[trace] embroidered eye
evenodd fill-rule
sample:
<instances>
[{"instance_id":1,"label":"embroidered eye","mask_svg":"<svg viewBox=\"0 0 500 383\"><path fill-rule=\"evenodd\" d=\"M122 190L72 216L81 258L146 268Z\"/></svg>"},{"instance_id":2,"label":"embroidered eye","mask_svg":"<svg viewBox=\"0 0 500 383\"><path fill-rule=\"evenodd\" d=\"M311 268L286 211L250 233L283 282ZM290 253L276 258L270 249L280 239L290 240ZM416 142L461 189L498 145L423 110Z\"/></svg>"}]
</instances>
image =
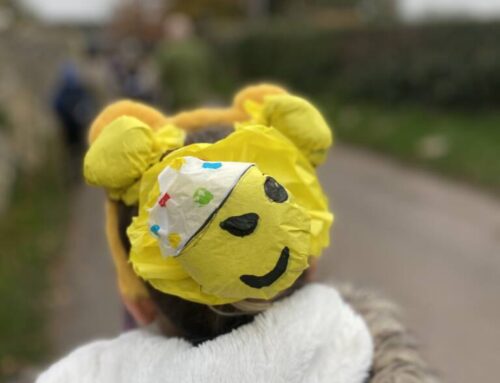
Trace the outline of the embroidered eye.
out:
<instances>
[{"instance_id":1,"label":"embroidered eye","mask_svg":"<svg viewBox=\"0 0 500 383\"><path fill-rule=\"evenodd\" d=\"M241 237L249 235L256 229L258 223L259 217L256 213L248 213L238 216L233 216L226 219L220 223L220 227L224 230L230 233L235 236Z\"/></svg>"},{"instance_id":2,"label":"embroidered eye","mask_svg":"<svg viewBox=\"0 0 500 383\"><path fill-rule=\"evenodd\" d=\"M273 202L281 203L285 202L288 198L288 194L285 188L280 184L272 177L268 176L265 181L264 186L265 193Z\"/></svg>"}]
</instances>

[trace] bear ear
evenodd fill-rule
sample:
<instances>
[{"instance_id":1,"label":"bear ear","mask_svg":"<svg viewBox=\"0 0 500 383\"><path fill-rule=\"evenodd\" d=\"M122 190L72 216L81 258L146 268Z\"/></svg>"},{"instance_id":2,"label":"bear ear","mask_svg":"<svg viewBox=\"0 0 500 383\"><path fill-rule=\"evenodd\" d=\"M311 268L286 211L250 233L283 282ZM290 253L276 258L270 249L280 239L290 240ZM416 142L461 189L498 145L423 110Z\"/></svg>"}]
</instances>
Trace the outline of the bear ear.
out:
<instances>
[{"instance_id":1,"label":"bear ear","mask_svg":"<svg viewBox=\"0 0 500 383\"><path fill-rule=\"evenodd\" d=\"M128 100L122 100L113 103L108 106L96 117L91 125L89 132L89 143L93 143L105 127L109 125L116 119L123 116L128 116L133 117L147 125L154 131L156 131L167 123L167 117L157 110L144 104Z\"/></svg>"},{"instance_id":2,"label":"bear ear","mask_svg":"<svg viewBox=\"0 0 500 383\"><path fill-rule=\"evenodd\" d=\"M115 200L122 199L127 190L137 182L151 165L159 154L152 129L137 118L124 115L115 119L102 130L99 135L91 144L84 158L84 179L91 185L103 187L107 190L109 197Z\"/></svg>"},{"instance_id":3,"label":"bear ear","mask_svg":"<svg viewBox=\"0 0 500 383\"><path fill-rule=\"evenodd\" d=\"M233 107L241 111L246 112L246 106L250 102L261 104L266 96L274 95L287 94L287 90L277 85L262 83L264 84L260 84L248 86L239 91L235 96L233 100Z\"/></svg>"},{"instance_id":4,"label":"bear ear","mask_svg":"<svg viewBox=\"0 0 500 383\"><path fill-rule=\"evenodd\" d=\"M302 152L306 156L313 166L317 166L325 161L329 149L333 143L333 136L332 131L319 110L312 104L308 101L302 98L288 94L283 94L279 95L270 95L266 96L259 110L258 120L263 124L274 127L290 139Z\"/></svg>"}]
</instances>

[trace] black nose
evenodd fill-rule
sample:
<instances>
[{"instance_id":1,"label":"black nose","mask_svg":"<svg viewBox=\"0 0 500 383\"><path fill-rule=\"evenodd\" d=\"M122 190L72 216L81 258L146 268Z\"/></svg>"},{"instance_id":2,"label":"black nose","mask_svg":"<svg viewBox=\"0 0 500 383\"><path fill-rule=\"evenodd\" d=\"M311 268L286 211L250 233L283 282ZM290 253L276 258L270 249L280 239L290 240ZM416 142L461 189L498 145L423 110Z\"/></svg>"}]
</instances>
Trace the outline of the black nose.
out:
<instances>
[{"instance_id":1,"label":"black nose","mask_svg":"<svg viewBox=\"0 0 500 383\"><path fill-rule=\"evenodd\" d=\"M229 217L220 223L220 227L235 236L243 237L248 235L252 233L256 228L258 223L259 217L256 213L249 213L238 216Z\"/></svg>"}]
</instances>

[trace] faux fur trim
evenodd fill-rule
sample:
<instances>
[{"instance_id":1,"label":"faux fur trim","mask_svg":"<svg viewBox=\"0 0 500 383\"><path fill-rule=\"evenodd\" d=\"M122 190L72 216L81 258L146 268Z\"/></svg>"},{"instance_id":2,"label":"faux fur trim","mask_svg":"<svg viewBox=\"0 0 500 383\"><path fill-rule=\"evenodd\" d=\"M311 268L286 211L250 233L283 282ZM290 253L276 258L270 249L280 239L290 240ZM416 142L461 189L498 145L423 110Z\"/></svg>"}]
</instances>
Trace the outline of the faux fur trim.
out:
<instances>
[{"instance_id":1,"label":"faux fur trim","mask_svg":"<svg viewBox=\"0 0 500 383\"><path fill-rule=\"evenodd\" d=\"M343 298L357 313L363 317L372 336L375 348L372 366L369 379L366 383L402 382L407 383L440 383L441 380L423 358L414 337L401 321L401 314L399 310L393 303L376 293L345 284L337 286L338 290Z\"/></svg>"}]
</instances>

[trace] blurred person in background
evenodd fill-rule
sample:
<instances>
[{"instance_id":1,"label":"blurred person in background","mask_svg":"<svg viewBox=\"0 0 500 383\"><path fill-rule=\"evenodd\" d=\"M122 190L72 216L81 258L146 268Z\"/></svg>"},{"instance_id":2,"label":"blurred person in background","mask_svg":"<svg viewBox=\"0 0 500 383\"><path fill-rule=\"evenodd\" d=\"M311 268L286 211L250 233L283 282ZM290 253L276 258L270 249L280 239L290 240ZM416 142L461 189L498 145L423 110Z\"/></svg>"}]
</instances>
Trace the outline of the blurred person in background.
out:
<instances>
[{"instance_id":1,"label":"blurred person in background","mask_svg":"<svg viewBox=\"0 0 500 383\"><path fill-rule=\"evenodd\" d=\"M85 46L82 51L78 56L79 69L83 82L87 85L95 100L96 108L105 105L118 96L117 85L114 80L114 76L109 64L108 43L102 36L97 34L89 34L85 36ZM97 108L94 112L96 114Z\"/></svg>"},{"instance_id":2,"label":"blurred person in background","mask_svg":"<svg viewBox=\"0 0 500 383\"><path fill-rule=\"evenodd\" d=\"M111 69L111 73L115 81L115 88L117 91L117 96L144 101L151 103L156 103L158 98L158 82L155 68L147 51L142 42L138 39L129 37L117 42L118 47L112 56L110 64Z\"/></svg>"},{"instance_id":3,"label":"blurred person in background","mask_svg":"<svg viewBox=\"0 0 500 383\"><path fill-rule=\"evenodd\" d=\"M176 13L168 16L164 22L164 41L158 45L156 56L163 98L163 105L172 109L176 109L196 105L207 101L210 79L210 75L213 63L209 48L206 42L196 37L192 21L185 15Z\"/></svg>"},{"instance_id":4,"label":"blurred person in background","mask_svg":"<svg viewBox=\"0 0 500 383\"><path fill-rule=\"evenodd\" d=\"M68 170L70 178L78 177L80 170L81 157L85 146L85 131L92 117L95 113L97 107L95 98L79 72L75 63L71 61L66 61L60 68L58 78L52 100L52 108L59 122L61 133L68 158L69 169Z\"/></svg>"}]
</instances>

